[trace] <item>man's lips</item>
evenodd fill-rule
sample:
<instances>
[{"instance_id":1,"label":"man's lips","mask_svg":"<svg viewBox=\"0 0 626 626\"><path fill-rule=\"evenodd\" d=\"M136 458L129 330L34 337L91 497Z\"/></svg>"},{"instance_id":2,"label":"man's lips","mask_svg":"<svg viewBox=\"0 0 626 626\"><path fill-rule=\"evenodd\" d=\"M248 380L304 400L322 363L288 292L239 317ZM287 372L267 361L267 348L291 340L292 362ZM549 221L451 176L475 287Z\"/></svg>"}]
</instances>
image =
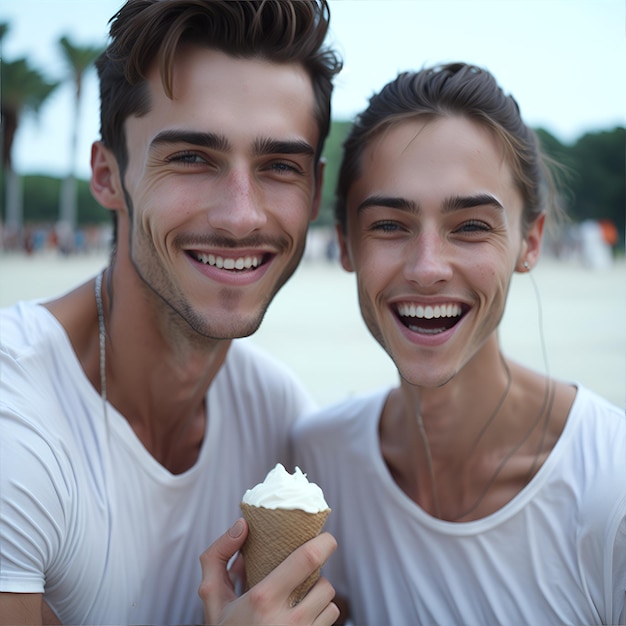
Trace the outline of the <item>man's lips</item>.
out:
<instances>
[{"instance_id":1,"label":"man's lips","mask_svg":"<svg viewBox=\"0 0 626 626\"><path fill-rule=\"evenodd\" d=\"M243 271L254 270L267 261L271 255L261 253L249 254L245 254L240 256L234 255L222 255L211 253L205 253L192 250L188 252L195 260L206 265L226 270L239 271Z\"/></svg>"},{"instance_id":2,"label":"man's lips","mask_svg":"<svg viewBox=\"0 0 626 626\"><path fill-rule=\"evenodd\" d=\"M433 304L417 304L413 302L399 302L394 305L396 314L403 325L413 332L428 335L433 335L441 333L454 327L462 318L469 308L465 305L457 302L444 302Z\"/></svg>"}]
</instances>

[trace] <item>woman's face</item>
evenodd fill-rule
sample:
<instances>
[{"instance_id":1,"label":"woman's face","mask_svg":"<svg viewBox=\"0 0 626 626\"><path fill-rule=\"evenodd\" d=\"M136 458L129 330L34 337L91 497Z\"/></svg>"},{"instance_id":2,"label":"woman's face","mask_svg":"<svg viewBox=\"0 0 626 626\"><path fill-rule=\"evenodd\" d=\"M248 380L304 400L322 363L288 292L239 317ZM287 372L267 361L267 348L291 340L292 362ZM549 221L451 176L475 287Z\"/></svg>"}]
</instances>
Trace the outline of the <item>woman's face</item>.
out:
<instances>
[{"instance_id":1,"label":"woman's face","mask_svg":"<svg viewBox=\"0 0 626 626\"><path fill-rule=\"evenodd\" d=\"M456 116L424 121L415 119L398 122L379 133L363 151L360 175L351 185L347 198L347 235L341 236L342 264L348 271L356 271L361 312L370 331L392 358L404 379L418 386L433 387L445 384L467 365L495 333L503 314L513 270L523 270L524 261L535 263L541 237L541 221L523 238L521 227L522 200L501 145L490 130L466 118Z\"/></svg>"}]
</instances>

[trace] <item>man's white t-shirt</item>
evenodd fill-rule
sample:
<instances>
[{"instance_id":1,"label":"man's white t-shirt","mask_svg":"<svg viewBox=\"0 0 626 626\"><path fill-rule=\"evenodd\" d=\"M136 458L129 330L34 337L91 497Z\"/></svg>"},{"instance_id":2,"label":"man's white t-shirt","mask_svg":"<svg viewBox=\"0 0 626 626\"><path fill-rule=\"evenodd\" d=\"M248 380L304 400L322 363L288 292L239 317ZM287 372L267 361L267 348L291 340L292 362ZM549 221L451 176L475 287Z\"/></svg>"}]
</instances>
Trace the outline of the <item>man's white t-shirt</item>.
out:
<instances>
[{"instance_id":1,"label":"man's white t-shirt","mask_svg":"<svg viewBox=\"0 0 626 626\"><path fill-rule=\"evenodd\" d=\"M453 523L432 518L403 492L394 481L381 454L378 433L379 420L388 390L348 400L296 424L294 453L301 469L324 490L325 497L332 510L325 527L338 540L338 549L323 571L339 594L349 597L355 625L378 626L382 624L487 625L624 624L626 596L626 418L623 411L580 386L565 428L551 454L527 487L503 508L486 518L466 523Z\"/></svg>"},{"instance_id":2,"label":"man's white t-shirt","mask_svg":"<svg viewBox=\"0 0 626 626\"><path fill-rule=\"evenodd\" d=\"M203 611L197 592L201 577L199 555L240 516L239 503L244 491L260 481L277 462L292 465L288 436L295 419L313 408L311 399L288 370L245 340L234 341L223 366L207 393L207 427L199 458L191 470L173 476L146 451L125 419L109 404L106 424L101 398L85 376L63 328L47 310L34 303L22 303L0 313L0 592L41 593L64 624L178 624L203 622Z\"/></svg>"}]
</instances>

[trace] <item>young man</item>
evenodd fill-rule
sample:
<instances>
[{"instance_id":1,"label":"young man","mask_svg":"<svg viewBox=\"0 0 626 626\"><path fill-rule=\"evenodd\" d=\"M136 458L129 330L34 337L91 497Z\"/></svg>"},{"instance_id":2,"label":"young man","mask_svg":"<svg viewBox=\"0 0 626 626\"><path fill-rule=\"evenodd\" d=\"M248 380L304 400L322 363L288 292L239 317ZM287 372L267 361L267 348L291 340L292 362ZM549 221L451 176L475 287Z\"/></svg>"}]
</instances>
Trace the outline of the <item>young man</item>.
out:
<instances>
[{"instance_id":1,"label":"young man","mask_svg":"<svg viewBox=\"0 0 626 626\"><path fill-rule=\"evenodd\" d=\"M400 75L373 98L346 140L338 184L337 218L343 268L355 272L362 315L372 335L393 359L401 384L350 399L296 424L294 453L300 466L322 487L332 512L327 525L340 545L325 571L338 593L348 597L356 624L624 624L626 597L626 421L624 412L581 386L550 378L503 357L497 335L513 272L529 273L539 260L544 221L553 209L545 168L535 135L522 121L516 101L502 92L489 72L461 62Z\"/></svg>"},{"instance_id":2,"label":"young man","mask_svg":"<svg viewBox=\"0 0 626 626\"><path fill-rule=\"evenodd\" d=\"M303 253L307 226L318 210L322 178L320 154L329 127L332 80L341 63L323 44L330 19L326 1L129 0L112 20L111 43L97 64L101 86L101 139L92 148L92 193L115 217L115 244L110 263L100 276L45 304L21 303L2 312L0 419L0 623L200 623L204 611L197 594L201 553L236 516L241 495L279 461L290 465L288 434L295 419L310 408L310 399L286 370L250 346L232 340L255 332L273 296L293 273ZM323 579L295 609L287 606L288 593L334 550L334 539L325 534L301 550L264 585L277 589L274 604L259 607L259 620L286 623L295 618L330 624L336 616L331 586ZM251 594L252 609L261 594Z\"/></svg>"}]
</instances>

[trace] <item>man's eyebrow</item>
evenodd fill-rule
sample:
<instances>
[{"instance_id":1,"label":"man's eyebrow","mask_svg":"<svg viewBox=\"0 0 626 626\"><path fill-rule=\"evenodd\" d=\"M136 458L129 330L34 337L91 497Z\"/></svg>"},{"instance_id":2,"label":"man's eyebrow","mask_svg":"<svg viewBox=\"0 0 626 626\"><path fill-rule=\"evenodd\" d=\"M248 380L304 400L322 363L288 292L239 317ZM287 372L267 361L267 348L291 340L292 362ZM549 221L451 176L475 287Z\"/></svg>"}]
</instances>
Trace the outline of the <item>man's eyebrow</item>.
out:
<instances>
[{"instance_id":1,"label":"man's eyebrow","mask_svg":"<svg viewBox=\"0 0 626 626\"><path fill-rule=\"evenodd\" d=\"M170 129L160 132L151 140L150 149L167 144L177 144L182 143L216 150L226 152L230 150L230 144L224 136L212 133Z\"/></svg>"},{"instance_id":2,"label":"man's eyebrow","mask_svg":"<svg viewBox=\"0 0 626 626\"><path fill-rule=\"evenodd\" d=\"M269 138L259 138L254 143L254 155L287 154L314 156L315 152L314 148L307 142L303 140L281 140Z\"/></svg>"}]
</instances>

